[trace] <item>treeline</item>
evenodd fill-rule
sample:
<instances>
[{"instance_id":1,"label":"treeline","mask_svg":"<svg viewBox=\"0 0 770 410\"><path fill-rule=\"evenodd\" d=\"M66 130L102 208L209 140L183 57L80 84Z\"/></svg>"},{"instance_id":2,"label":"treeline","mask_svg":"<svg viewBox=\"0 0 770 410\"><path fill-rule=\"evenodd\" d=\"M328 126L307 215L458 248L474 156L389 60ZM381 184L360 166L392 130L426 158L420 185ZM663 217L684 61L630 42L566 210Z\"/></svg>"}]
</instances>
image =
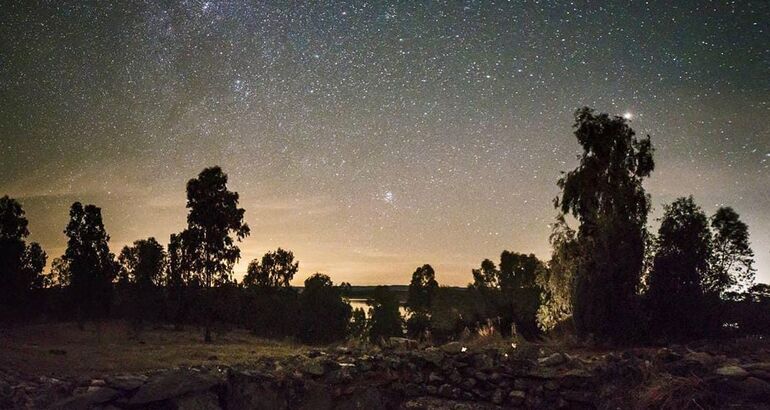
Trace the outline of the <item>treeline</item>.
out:
<instances>
[{"instance_id":1,"label":"treeline","mask_svg":"<svg viewBox=\"0 0 770 410\"><path fill-rule=\"evenodd\" d=\"M334 285L328 276L318 273L308 278L301 292L289 285L300 267L292 252L279 249L251 262L241 283L232 279L232 267L241 258L237 243L250 234L237 193L227 190L227 176L219 167L207 168L187 183L187 228L171 235L165 247L152 237L123 248L117 257L109 249L108 238L98 206L73 203L65 230L68 240L65 254L53 260L50 274L42 275L47 256L37 243L27 244L27 222L20 204L7 196L0 199L0 300L3 321L27 321L39 315L82 322L116 316L130 320L138 329L147 323L158 322L202 326L207 342L215 326L241 326L267 337L294 337L308 343L326 343L352 337L377 342L392 335L447 340L471 333L497 333L535 339L545 332L570 331L582 339L614 343L677 340L741 333L770 333L770 288L766 285L753 285L755 269L746 226L733 209L724 206L708 217L691 197L682 197L665 206L657 235L649 232L648 221L651 200L641 183L654 172L653 147L649 137L638 139L626 120L584 108L575 113L574 133L582 149L577 167L557 180L561 192L554 202L557 215L551 233L552 256L545 262L532 255L503 250L497 263L486 258L474 271L467 289L440 287L431 265L420 266L414 271L408 292L406 320L400 313L398 297L386 287L377 287L370 298L368 315L361 309L353 311L343 298L351 293L349 284Z\"/></svg>"}]
</instances>

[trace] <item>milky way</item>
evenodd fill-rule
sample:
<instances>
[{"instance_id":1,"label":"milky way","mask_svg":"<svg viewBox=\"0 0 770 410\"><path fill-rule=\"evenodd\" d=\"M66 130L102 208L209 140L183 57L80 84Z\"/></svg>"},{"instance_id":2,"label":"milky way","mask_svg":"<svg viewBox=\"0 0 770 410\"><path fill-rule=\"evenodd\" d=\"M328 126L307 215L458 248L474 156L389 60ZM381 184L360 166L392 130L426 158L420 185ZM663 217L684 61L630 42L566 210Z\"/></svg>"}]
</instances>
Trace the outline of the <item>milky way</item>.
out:
<instances>
[{"instance_id":1,"label":"milky way","mask_svg":"<svg viewBox=\"0 0 770 410\"><path fill-rule=\"evenodd\" d=\"M355 284L406 283L416 265L432 263L440 283L462 285L471 281L470 270L484 258L496 259L503 249L549 256L548 235L559 172L574 168L579 147L570 130L573 110L584 105L628 118L639 134L651 134L658 166L646 186L653 197L652 229L664 203L690 193L709 214L722 204L732 205L749 225L761 281L770 282L770 168L768 2L527 2L340 2L165 2L153 0L144 2L16 2L0 10L0 193L17 197L27 210L32 234L53 258L62 254L68 206L74 199L102 206L113 252L132 240L154 236L162 242L185 226L185 182L207 166L218 164L230 175L230 187L239 192L253 234L242 244L243 258L235 273L240 276L249 260L279 246L293 250L301 262L297 283L316 270Z\"/></svg>"}]
</instances>

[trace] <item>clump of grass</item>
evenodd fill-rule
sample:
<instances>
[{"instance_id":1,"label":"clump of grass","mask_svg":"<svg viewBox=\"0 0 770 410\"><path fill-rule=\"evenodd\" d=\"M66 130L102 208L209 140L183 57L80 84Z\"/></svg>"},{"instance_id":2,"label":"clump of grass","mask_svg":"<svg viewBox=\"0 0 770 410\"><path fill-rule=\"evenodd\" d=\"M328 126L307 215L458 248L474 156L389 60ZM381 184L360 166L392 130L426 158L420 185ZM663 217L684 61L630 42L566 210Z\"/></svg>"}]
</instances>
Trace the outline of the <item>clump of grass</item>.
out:
<instances>
[{"instance_id":1,"label":"clump of grass","mask_svg":"<svg viewBox=\"0 0 770 410\"><path fill-rule=\"evenodd\" d=\"M672 376L664 373L652 379L642 391L637 402L637 409L698 409L717 408L717 398L714 393L710 391L706 383L700 378L694 375L685 377Z\"/></svg>"}]
</instances>

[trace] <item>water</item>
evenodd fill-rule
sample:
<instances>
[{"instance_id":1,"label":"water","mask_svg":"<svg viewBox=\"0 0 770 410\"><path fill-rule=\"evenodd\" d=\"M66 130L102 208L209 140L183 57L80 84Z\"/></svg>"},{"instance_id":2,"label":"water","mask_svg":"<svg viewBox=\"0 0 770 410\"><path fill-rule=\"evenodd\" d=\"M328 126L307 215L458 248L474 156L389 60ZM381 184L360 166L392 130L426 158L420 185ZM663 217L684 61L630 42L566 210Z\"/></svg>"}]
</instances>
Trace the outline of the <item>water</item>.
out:
<instances>
[{"instance_id":1,"label":"water","mask_svg":"<svg viewBox=\"0 0 770 410\"><path fill-rule=\"evenodd\" d=\"M369 318L369 311L370 307L367 303L367 299L353 298L351 299L346 299L354 310L359 308L363 309L365 313L367 318ZM401 316L405 318L407 317L407 310L402 304L399 309Z\"/></svg>"}]
</instances>

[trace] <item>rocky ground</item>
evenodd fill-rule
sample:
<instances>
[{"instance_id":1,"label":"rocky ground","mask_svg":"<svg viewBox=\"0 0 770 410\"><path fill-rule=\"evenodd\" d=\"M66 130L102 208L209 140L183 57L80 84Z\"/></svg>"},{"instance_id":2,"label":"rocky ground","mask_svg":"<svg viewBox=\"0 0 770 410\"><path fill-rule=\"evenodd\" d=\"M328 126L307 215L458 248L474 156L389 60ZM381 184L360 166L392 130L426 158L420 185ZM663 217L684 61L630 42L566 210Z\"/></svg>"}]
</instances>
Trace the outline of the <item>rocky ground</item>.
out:
<instances>
[{"instance_id":1,"label":"rocky ground","mask_svg":"<svg viewBox=\"0 0 770 410\"><path fill-rule=\"evenodd\" d=\"M153 372L60 379L22 374L12 369L0 369L0 408L125 409L143 408L194 409L391 409L603 408L770 408L770 364L766 352L734 354L724 349L674 347L655 349L628 349L621 352L574 352L570 354L532 346L517 349L496 347L467 348L456 341L439 347L418 348L415 342L404 339L393 339L391 348L366 351L341 347L327 350L312 350L304 354L276 359L265 358L245 366L214 365L176 368Z\"/></svg>"}]
</instances>

